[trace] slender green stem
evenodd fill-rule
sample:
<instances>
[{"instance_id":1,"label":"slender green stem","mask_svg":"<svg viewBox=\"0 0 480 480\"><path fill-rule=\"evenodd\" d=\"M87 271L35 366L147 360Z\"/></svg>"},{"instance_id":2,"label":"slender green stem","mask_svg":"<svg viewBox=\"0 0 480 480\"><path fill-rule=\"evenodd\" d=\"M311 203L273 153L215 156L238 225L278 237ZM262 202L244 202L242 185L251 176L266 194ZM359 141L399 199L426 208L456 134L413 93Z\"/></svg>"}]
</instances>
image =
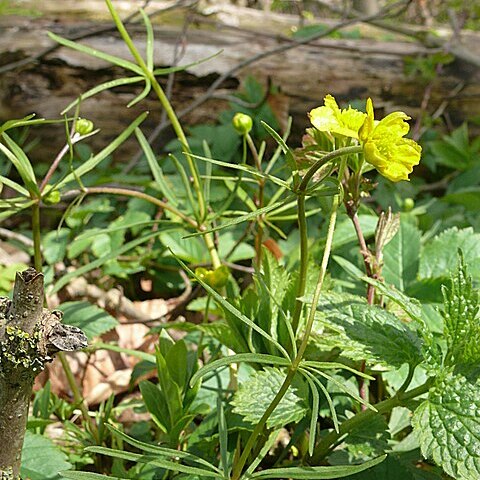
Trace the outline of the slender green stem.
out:
<instances>
[{"instance_id":1,"label":"slender green stem","mask_svg":"<svg viewBox=\"0 0 480 480\"><path fill-rule=\"evenodd\" d=\"M87 194L108 194L128 196L138 198L149 202L165 210L172 212L194 228L198 229L198 225L196 221L186 215L170 204L162 201L152 196L136 190L113 187L87 187L77 191ZM66 192L69 194L73 192Z\"/></svg>"},{"instance_id":2,"label":"slender green stem","mask_svg":"<svg viewBox=\"0 0 480 480\"><path fill-rule=\"evenodd\" d=\"M288 370L284 381L279 390L257 424L252 432L238 461L234 466L232 476L232 480L238 480L249 456L258 438L262 433L270 416L283 398L291 384L303 358L307 346L314 321L316 308L319 300L330 256L335 228L338 207L340 203L340 195L335 195L333 202L322 261L319 275L302 341L299 348L296 356ZM340 182L343 177L347 161L343 158L339 170L339 176ZM303 198L303 202L305 195L298 195L299 208ZM299 209L299 215L305 216L305 212ZM304 186L303 192L304 192L308 182Z\"/></svg>"},{"instance_id":3,"label":"slender green stem","mask_svg":"<svg viewBox=\"0 0 480 480\"><path fill-rule=\"evenodd\" d=\"M354 146L339 149L329 153L316 162L307 172L303 178L298 188L298 198L297 202L298 206L298 219L300 239L300 265L299 276L295 306L292 317L292 327L295 333L297 330L303 307L303 303L299 299L305 294L308 263L308 241L305 208L305 199L307 187L309 182L317 171L328 162L333 160L341 156L359 153L363 150L361 146Z\"/></svg>"},{"instance_id":4,"label":"slender green stem","mask_svg":"<svg viewBox=\"0 0 480 480\"><path fill-rule=\"evenodd\" d=\"M257 219L257 228L255 238L256 264L259 269L262 262L263 224L262 226L263 216L261 214ZM258 172L262 172L261 159L251 136L247 133L245 137L248 145L253 157ZM264 196L265 178L258 178L258 191L256 201L256 207L260 209L264 206Z\"/></svg>"},{"instance_id":5,"label":"slender green stem","mask_svg":"<svg viewBox=\"0 0 480 480\"><path fill-rule=\"evenodd\" d=\"M203 193L200 182L198 170L190 154L191 150L187 139L180 122L167 96L155 77L152 70L150 70L135 46L120 17L114 8L110 0L107 0L107 5L118 30L138 65L143 71L145 76L151 83L152 87L156 94L170 121L179 141L186 150L186 156L193 179L194 187L198 197L200 216L201 220L205 218L206 208Z\"/></svg>"},{"instance_id":6,"label":"slender green stem","mask_svg":"<svg viewBox=\"0 0 480 480\"><path fill-rule=\"evenodd\" d=\"M308 462L313 465L318 465L321 460L327 455L340 439L360 425L366 423L376 415L390 412L394 407L406 405L408 401L421 395L428 392L435 378L430 378L423 384L407 392L398 391L396 395L375 405L376 411L370 410L361 411L341 424L338 432L333 430L323 437L321 441L316 446L313 454Z\"/></svg>"},{"instance_id":7,"label":"slender green stem","mask_svg":"<svg viewBox=\"0 0 480 480\"><path fill-rule=\"evenodd\" d=\"M166 113L178 139L185 150L185 154L193 180L193 184L197 195L198 205L197 223L200 229L207 213L207 207L202 186L198 169L191 154L191 149L181 124L167 96L157 80L152 70L151 71L135 46L122 21L118 14L115 10L110 0L106 0L107 6L119 32L137 63L143 71L146 78L151 84L153 89ZM213 267L217 268L222 265L212 234L206 234L203 237L211 258Z\"/></svg>"},{"instance_id":8,"label":"slender green stem","mask_svg":"<svg viewBox=\"0 0 480 480\"><path fill-rule=\"evenodd\" d=\"M82 414L84 421L89 425L91 432L97 443L99 439L97 425L94 419L90 417L87 405L86 404L76 382L76 380L64 352L59 352L57 355L60 360L70 388L73 395L74 401L78 406Z\"/></svg>"},{"instance_id":9,"label":"slender green stem","mask_svg":"<svg viewBox=\"0 0 480 480\"><path fill-rule=\"evenodd\" d=\"M32 231L34 250L34 266L37 271L41 273L43 262L41 248L41 235L40 214L40 210L39 201L38 201L32 205Z\"/></svg>"}]
</instances>

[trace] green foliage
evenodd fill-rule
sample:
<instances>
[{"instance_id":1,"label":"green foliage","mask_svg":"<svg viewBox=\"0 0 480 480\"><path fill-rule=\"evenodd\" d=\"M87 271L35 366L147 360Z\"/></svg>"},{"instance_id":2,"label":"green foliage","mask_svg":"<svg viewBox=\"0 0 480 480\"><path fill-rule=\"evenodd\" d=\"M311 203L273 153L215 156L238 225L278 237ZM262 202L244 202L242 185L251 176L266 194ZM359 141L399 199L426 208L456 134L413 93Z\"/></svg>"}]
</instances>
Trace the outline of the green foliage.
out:
<instances>
[{"instance_id":1,"label":"green foliage","mask_svg":"<svg viewBox=\"0 0 480 480\"><path fill-rule=\"evenodd\" d=\"M80 276L97 288L109 289L119 284L130 300L166 299L173 319L159 322L146 334L156 351L136 351L98 339L119 325L114 317L85 300L61 304L66 323L82 328L93 343L91 351L103 349L136 358L128 393L107 399L96 410L77 418L79 404L54 395L49 382L35 395L24 457L25 477L57 479L59 470L78 469L62 474L71 479L132 478L140 480L217 478L227 480L266 478L440 479L445 473L456 478L476 478L480 475L478 373L479 339L477 284L480 280L479 220L480 190L478 158L480 139L473 139L466 123L446 133L415 128L415 135L423 132L424 170L407 182L391 184L375 176L357 127L350 138L339 125L352 110L341 110L323 119L331 129L308 129L301 149L288 147L291 121L283 132L271 105L278 90L247 77L216 122L183 129L157 78L189 67L154 68L154 28L145 12L140 12L145 28L145 56L140 52L109 0L110 15L132 57L128 60L49 34L61 45L108 62L131 75L99 84L68 104L64 112L76 110L64 122L67 135L61 161L48 174L46 165L35 165L21 129L52 122L30 116L0 125L1 185L10 191L0 201L0 218L33 238L35 265L44 264L49 294L65 295L64 288ZM95 120L79 119L82 103L109 89L140 84L144 88L127 105L139 104L147 95L155 93L177 136L161 150L152 147L140 127L147 114L142 112L123 132L108 132L113 140L95 153L87 144ZM453 57L438 52L430 57L406 60L408 72L430 83ZM368 138L395 154L390 137L411 146L394 128L407 129L400 111L383 124L385 138ZM127 167L113 158L117 147L136 138L141 158ZM60 420L66 432L55 447L48 439L48 425ZM308 25L293 35L300 39L327 32L323 25ZM4 268L0 290L10 291L13 268ZM117 421L124 416L142 415L141 422ZM356 31L335 33L335 37L359 36ZM464 253L459 265L455 255L459 249ZM425 112L426 126L436 124ZM238 117L247 121L236 131ZM6 327L7 335L23 335ZM32 339L19 338L21 348Z\"/></svg>"},{"instance_id":2,"label":"green foliage","mask_svg":"<svg viewBox=\"0 0 480 480\"><path fill-rule=\"evenodd\" d=\"M56 480L61 479L60 472L71 469L72 465L67 460L67 456L49 439L44 436L35 434L28 431L26 433L22 454L22 464L21 473L22 477L34 480Z\"/></svg>"},{"instance_id":3,"label":"green foliage","mask_svg":"<svg viewBox=\"0 0 480 480\"><path fill-rule=\"evenodd\" d=\"M415 412L412 422L418 436L423 455L428 458L432 458L435 462L443 467L446 473L457 479L472 479L480 476L480 394L480 384L478 380L478 372L473 372L468 375L456 371L443 374L430 390L428 395L428 399L421 403Z\"/></svg>"},{"instance_id":4,"label":"green foliage","mask_svg":"<svg viewBox=\"0 0 480 480\"><path fill-rule=\"evenodd\" d=\"M69 325L75 326L81 329L90 341L94 338L98 337L114 328L118 325L118 321L103 310L87 302L76 301L78 302L66 302L59 306L64 315L64 322Z\"/></svg>"},{"instance_id":5,"label":"green foliage","mask_svg":"<svg viewBox=\"0 0 480 480\"><path fill-rule=\"evenodd\" d=\"M234 412L243 416L245 420L254 424L258 422L280 388L285 378L285 374L279 370L274 368L266 368L266 369L253 375L244 383L239 388L232 401L234 408ZM271 428L282 426L292 422L298 422L304 417L307 411L307 405L303 402L306 395L306 385L299 382L289 387L285 395L270 416L267 422L268 427Z\"/></svg>"},{"instance_id":6,"label":"green foliage","mask_svg":"<svg viewBox=\"0 0 480 480\"><path fill-rule=\"evenodd\" d=\"M404 362L414 367L423 361L422 348L422 342L416 332L400 321L395 315L377 307L367 305L365 301L358 297L353 296L329 294L324 296L321 300L318 307L318 319L314 341L320 345L340 348L343 354L353 359L364 358L373 363L378 362L394 367L400 367Z\"/></svg>"}]
</instances>

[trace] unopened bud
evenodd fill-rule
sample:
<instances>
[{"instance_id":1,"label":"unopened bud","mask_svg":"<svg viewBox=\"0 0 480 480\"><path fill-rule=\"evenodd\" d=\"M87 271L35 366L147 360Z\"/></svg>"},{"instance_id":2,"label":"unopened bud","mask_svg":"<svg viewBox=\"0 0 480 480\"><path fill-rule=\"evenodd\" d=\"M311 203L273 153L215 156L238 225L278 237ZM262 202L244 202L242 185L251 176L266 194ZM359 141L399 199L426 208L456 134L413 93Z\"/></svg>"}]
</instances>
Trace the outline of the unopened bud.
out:
<instances>
[{"instance_id":1,"label":"unopened bud","mask_svg":"<svg viewBox=\"0 0 480 480\"><path fill-rule=\"evenodd\" d=\"M253 122L252 118L248 115L241 113L236 113L232 121L234 127L239 134L244 135L250 132L253 126Z\"/></svg>"},{"instance_id":2,"label":"unopened bud","mask_svg":"<svg viewBox=\"0 0 480 480\"><path fill-rule=\"evenodd\" d=\"M75 131L82 136L91 133L93 130L94 126L93 122L87 119L81 118L79 118L76 122L75 127Z\"/></svg>"},{"instance_id":3,"label":"unopened bud","mask_svg":"<svg viewBox=\"0 0 480 480\"><path fill-rule=\"evenodd\" d=\"M403 208L406 212L410 211L414 208L415 204L414 200L411 198L406 198L403 203Z\"/></svg>"},{"instance_id":4,"label":"unopened bud","mask_svg":"<svg viewBox=\"0 0 480 480\"><path fill-rule=\"evenodd\" d=\"M60 202L61 198L61 193L57 190L52 190L44 196L42 200L45 205L54 205Z\"/></svg>"}]
</instances>

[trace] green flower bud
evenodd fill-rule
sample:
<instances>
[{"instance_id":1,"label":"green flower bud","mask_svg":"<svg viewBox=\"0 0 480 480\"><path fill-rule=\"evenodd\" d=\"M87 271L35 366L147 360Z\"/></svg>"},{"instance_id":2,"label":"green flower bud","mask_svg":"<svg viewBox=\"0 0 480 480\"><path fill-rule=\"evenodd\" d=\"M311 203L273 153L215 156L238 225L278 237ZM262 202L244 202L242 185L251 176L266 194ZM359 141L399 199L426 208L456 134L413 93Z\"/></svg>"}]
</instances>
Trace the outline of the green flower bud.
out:
<instances>
[{"instance_id":1,"label":"green flower bud","mask_svg":"<svg viewBox=\"0 0 480 480\"><path fill-rule=\"evenodd\" d=\"M253 126L253 122L252 118L248 115L241 113L236 113L232 121L234 127L239 134L244 135L250 132Z\"/></svg>"},{"instance_id":2,"label":"green flower bud","mask_svg":"<svg viewBox=\"0 0 480 480\"><path fill-rule=\"evenodd\" d=\"M414 200L411 198L406 198L403 203L403 208L406 212L410 211L414 208L415 204Z\"/></svg>"},{"instance_id":3,"label":"green flower bud","mask_svg":"<svg viewBox=\"0 0 480 480\"><path fill-rule=\"evenodd\" d=\"M61 193L57 190L52 190L45 195L42 200L45 205L54 205L60 202L61 198Z\"/></svg>"},{"instance_id":4,"label":"green flower bud","mask_svg":"<svg viewBox=\"0 0 480 480\"><path fill-rule=\"evenodd\" d=\"M92 132L94 127L94 126L93 122L87 119L81 118L79 118L76 122L75 127L75 131L81 135L86 135Z\"/></svg>"}]
</instances>

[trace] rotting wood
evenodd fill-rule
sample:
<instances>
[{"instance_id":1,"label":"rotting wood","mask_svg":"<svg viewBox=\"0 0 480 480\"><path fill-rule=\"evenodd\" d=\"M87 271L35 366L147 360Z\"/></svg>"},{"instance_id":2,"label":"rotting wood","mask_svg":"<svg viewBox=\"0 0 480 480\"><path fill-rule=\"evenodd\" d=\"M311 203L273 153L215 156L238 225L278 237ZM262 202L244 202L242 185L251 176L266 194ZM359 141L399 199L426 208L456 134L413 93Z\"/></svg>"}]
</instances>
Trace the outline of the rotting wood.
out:
<instances>
[{"instance_id":1,"label":"rotting wood","mask_svg":"<svg viewBox=\"0 0 480 480\"><path fill-rule=\"evenodd\" d=\"M50 311L43 308L44 294L44 276L31 267L23 272L17 273L12 299L0 298L0 469L0 480L19 480L22 449L28 415L28 409L34 380L38 373L43 370L45 364L51 361L56 353L62 351L69 352L79 350L87 346L87 338L79 328L61 324L62 313L58 311Z\"/></svg>"},{"instance_id":2,"label":"rotting wood","mask_svg":"<svg viewBox=\"0 0 480 480\"><path fill-rule=\"evenodd\" d=\"M261 60L233 74L217 93L230 93L249 73L265 83L270 77L290 105L289 113L294 117L296 129L303 130L307 123L306 111L321 103L325 93L333 93L340 101L371 96L387 113L398 108L417 118L425 84L417 78L405 77L403 59L408 56L424 55L431 50L397 35L393 41L386 41L384 33L377 32L375 38L347 39L325 38ZM223 49L222 54L177 76L173 93L174 104L180 112L202 94L214 79L228 71L246 59L286 42L285 36L296 23L295 17L221 5L215 8L211 17L197 16L188 31L183 64L198 60ZM64 107L78 95L99 83L125 75L121 71L91 57L61 48L39 62L0 76L0 120L35 112L47 118L55 118ZM82 11L68 17L69 7L62 4L62 11L56 13L64 22L56 23L54 3L47 1L36 7L47 12L40 20L0 19L0 64L27 56L53 44L46 36L47 29L66 36L87 27L105 27L104 4L100 1L81 5ZM105 132L113 138L140 111L149 109L152 113L142 127L146 132L151 131L160 118L158 103L152 95L129 111L124 107L142 87L124 87L103 93L82 103L82 116L91 118L103 133L92 141L94 148L101 148L110 139ZM463 81L463 88L449 99L448 114L455 124L480 114L480 102L471 101L480 95L479 72L463 61L448 66L433 85L429 107L433 112ZM155 62L159 67L171 64L186 10L179 10L176 16L156 24ZM214 95L209 101L198 107L182 119L188 124L214 121L218 113L228 102ZM130 59L126 48L115 34L105 32L82 42L116 55ZM56 129L50 126L39 130L46 146L41 154L48 158L61 146L64 138L62 127ZM470 33L464 37L465 46L474 56L479 54L478 34ZM136 24L129 27L140 49L144 49L145 40L143 26ZM131 148L125 147L119 155L128 156L139 147L132 141ZM158 3L161 7L166 2L152 2L152 10ZM119 9L128 4L119 2ZM72 9L79 4L70 2Z\"/></svg>"}]
</instances>

